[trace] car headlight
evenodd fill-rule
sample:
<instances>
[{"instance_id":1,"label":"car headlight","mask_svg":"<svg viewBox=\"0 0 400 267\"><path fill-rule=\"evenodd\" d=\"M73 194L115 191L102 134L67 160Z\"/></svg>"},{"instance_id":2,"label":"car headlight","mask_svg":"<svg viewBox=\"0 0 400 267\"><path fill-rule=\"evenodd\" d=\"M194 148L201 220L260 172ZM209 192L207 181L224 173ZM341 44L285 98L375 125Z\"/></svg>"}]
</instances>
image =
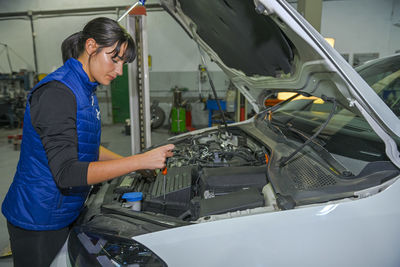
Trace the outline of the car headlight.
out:
<instances>
[{"instance_id":1,"label":"car headlight","mask_svg":"<svg viewBox=\"0 0 400 267\"><path fill-rule=\"evenodd\" d=\"M71 230L68 242L68 251L70 260L73 266L129 266L133 267L146 266L167 266L167 264L163 261L154 253L143 245L131 239L116 236L104 233L99 233L92 230L84 230L81 228L77 227Z\"/></svg>"}]
</instances>

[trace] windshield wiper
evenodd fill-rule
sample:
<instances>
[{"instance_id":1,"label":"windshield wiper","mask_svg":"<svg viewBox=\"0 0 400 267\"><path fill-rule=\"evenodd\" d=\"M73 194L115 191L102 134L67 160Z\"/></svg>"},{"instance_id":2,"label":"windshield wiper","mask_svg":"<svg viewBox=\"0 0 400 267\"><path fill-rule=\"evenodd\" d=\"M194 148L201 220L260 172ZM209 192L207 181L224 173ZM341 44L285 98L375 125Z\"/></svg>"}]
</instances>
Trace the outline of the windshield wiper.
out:
<instances>
[{"instance_id":1,"label":"windshield wiper","mask_svg":"<svg viewBox=\"0 0 400 267\"><path fill-rule=\"evenodd\" d=\"M280 135L284 138L286 139L286 137L281 130L280 128L279 130L279 124L278 126L273 123L272 120L272 113L277 110L280 106L288 102L289 102L300 95L300 93L297 93L291 97L273 106L268 108L262 112L261 112L256 115L258 119L260 116L260 120L263 121L267 122L266 125L274 132Z\"/></svg>"},{"instance_id":2,"label":"windshield wiper","mask_svg":"<svg viewBox=\"0 0 400 267\"><path fill-rule=\"evenodd\" d=\"M353 176L353 174L343 166L340 162L336 160L328 150L323 147L327 144L322 140L316 137L312 142L310 142L310 146L321 158L331 166L336 173L341 174L346 177ZM300 130L293 127L289 124L287 124L285 128L290 131L296 134L302 139L306 141L311 137L306 133Z\"/></svg>"},{"instance_id":3,"label":"windshield wiper","mask_svg":"<svg viewBox=\"0 0 400 267\"><path fill-rule=\"evenodd\" d=\"M321 97L325 102L328 101L333 103L333 106L327 119L321 126L315 134L309 138L300 146L292 153L289 156L285 157L282 158L280 164L281 168L283 166L300 151L307 145L315 139L328 124L329 122L332 118L335 113L337 105L337 103L335 99L334 98L330 98L325 96L321 96Z\"/></svg>"},{"instance_id":4,"label":"windshield wiper","mask_svg":"<svg viewBox=\"0 0 400 267\"><path fill-rule=\"evenodd\" d=\"M289 102L294 99L300 95L300 93L297 93L289 98L267 109L263 112L259 114L265 115L264 116L263 120L267 120L267 118L269 122L271 122L272 114L275 111L281 106L286 103Z\"/></svg>"}]
</instances>

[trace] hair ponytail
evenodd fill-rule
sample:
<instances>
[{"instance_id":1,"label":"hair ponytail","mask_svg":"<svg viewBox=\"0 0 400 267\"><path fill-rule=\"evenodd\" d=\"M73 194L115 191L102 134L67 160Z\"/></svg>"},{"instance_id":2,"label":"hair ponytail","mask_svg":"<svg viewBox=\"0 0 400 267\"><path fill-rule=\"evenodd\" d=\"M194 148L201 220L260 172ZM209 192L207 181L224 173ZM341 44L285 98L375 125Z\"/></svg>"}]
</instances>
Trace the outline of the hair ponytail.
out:
<instances>
[{"instance_id":1,"label":"hair ponytail","mask_svg":"<svg viewBox=\"0 0 400 267\"><path fill-rule=\"evenodd\" d=\"M82 49L81 44L82 46L81 38L82 40L82 31L75 33L66 38L62 43L61 48L63 63L64 63L70 58L78 58L80 54Z\"/></svg>"},{"instance_id":2,"label":"hair ponytail","mask_svg":"<svg viewBox=\"0 0 400 267\"><path fill-rule=\"evenodd\" d=\"M127 31L114 20L105 17L101 17L92 20L87 23L82 31L72 34L64 40L61 46L62 56L63 62L67 61L70 57L76 59L84 52L86 40L92 38L95 40L99 47L96 53L100 52L102 48L116 45L115 49L112 51L113 57L117 57L120 51L121 45L125 43L127 44L123 57L124 62L132 62L136 56L136 47L132 37Z\"/></svg>"}]
</instances>

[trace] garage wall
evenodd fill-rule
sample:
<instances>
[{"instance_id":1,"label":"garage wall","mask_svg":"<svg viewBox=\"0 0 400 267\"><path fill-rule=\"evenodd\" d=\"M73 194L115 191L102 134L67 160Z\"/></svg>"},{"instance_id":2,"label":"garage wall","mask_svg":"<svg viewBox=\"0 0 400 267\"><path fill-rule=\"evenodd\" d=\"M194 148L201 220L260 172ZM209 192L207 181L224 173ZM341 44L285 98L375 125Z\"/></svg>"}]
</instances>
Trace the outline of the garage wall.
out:
<instances>
[{"instance_id":1,"label":"garage wall","mask_svg":"<svg viewBox=\"0 0 400 267\"><path fill-rule=\"evenodd\" d=\"M348 54L375 52L382 56L390 54L400 49L400 27L394 25L394 21L399 21L392 16L400 16L392 10L398 5L399 0L339 0L337 1L323 1L323 9L321 31L324 36L334 37L336 41L335 47L339 52ZM195 72L200 61L197 48L173 19L164 12L150 12L148 16L149 51L153 58L153 72ZM35 18L34 23L37 36L38 71L48 73L61 64L59 47L63 39L68 35L80 29L84 23L96 16L70 16L66 17L44 18ZM9 20L0 22L0 30L1 42L9 44L12 64L15 70L22 69L33 69L33 54L29 20ZM0 12L11 12L31 10L46 10L109 6L111 1L103 0L60 0L56 1L46 0L15 0L11 1L0 1ZM0 72L8 72L9 70L4 49L0 45ZM114 0L112 5L129 5L133 1L123 0ZM210 70L218 71L218 67L211 63ZM98 14L114 18L116 18L116 14ZM156 0L151 0L147 3L156 3Z\"/></svg>"},{"instance_id":2,"label":"garage wall","mask_svg":"<svg viewBox=\"0 0 400 267\"><path fill-rule=\"evenodd\" d=\"M12 66L14 71L22 69L34 70L34 64L31 33L30 27L28 21L20 20L8 20L6 21L0 21L0 43L4 43L9 46L10 58ZM9 73L10 71L6 55L6 51L4 47L0 44L0 72L5 73Z\"/></svg>"},{"instance_id":3,"label":"garage wall","mask_svg":"<svg viewBox=\"0 0 400 267\"><path fill-rule=\"evenodd\" d=\"M201 63L200 54L197 47L193 41L171 16L165 12L150 12L147 17L149 53L152 58L152 67L150 73L150 79L151 95L155 97L172 97L170 90L175 86L189 88L188 92L184 93L183 97L191 97L198 96L198 65ZM216 87L219 94L224 94L229 83L227 78L217 65L207 60L207 64ZM211 92L209 82L202 83L202 90L206 96Z\"/></svg>"},{"instance_id":4,"label":"garage wall","mask_svg":"<svg viewBox=\"0 0 400 267\"><path fill-rule=\"evenodd\" d=\"M193 42L179 26L166 12L160 11L148 12L148 20L149 52L153 57L153 71L196 71L200 59L197 49ZM116 19L117 17L116 12L108 12L95 15L75 16L58 16L50 18L46 18L34 17L34 25L36 34L36 38L38 61L38 71L45 73L52 71L55 67L61 65L60 46L62 41L69 35L81 29L86 22L95 17L104 16ZM13 67L16 71L21 68L26 69L33 70L34 66L32 42L30 23L29 19L14 19L12 20L0 20L0 35L2 37L0 42L8 44L11 48L10 54ZM110 1L79 1L84 3L79 5L77 0L73 1L49 1L51 0L35 1L18 0L14 1L0 1L0 7L1 13L6 12L12 12L32 10L46 10L80 8L102 6L110 6ZM9 68L6 60L4 48L0 46L0 72L8 72ZM113 5L123 5L132 3L132 1L112 1ZM215 64L210 64L210 70L218 70ZM25 59L21 63L19 57ZM147 1L148 4L156 1ZM26 2L25 7L22 2Z\"/></svg>"},{"instance_id":5,"label":"garage wall","mask_svg":"<svg viewBox=\"0 0 400 267\"><path fill-rule=\"evenodd\" d=\"M152 67L150 73L150 79L151 97L161 101L160 106L169 114L172 95L171 88L176 86L190 89L183 94L184 99L190 97L198 97L198 66L200 59L198 48L181 28L166 12L160 11L148 12L147 18L149 53L152 57ZM116 13L81 16L65 16L50 18L38 18L34 20L38 60L38 68L40 73L49 73L62 64L60 48L62 41L69 35L80 30L87 21L98 16L104 16L116 19ZM12 47L11 54L11 59L14 71L21 69L34 70L34 65L31 32L29 20L13 20L9 21L0 21L0 35L4 37L1 41ZM102 122L106 124L112 123L112 117L110 105L110 87L103 86L98 89L99 101L102 112ZM224 73L220 71L216 64L207 61L214 82L219 96L224 97L229 82ZM54 1L44 1L40 3L36 1L31 1L25 10L20 1L14 5L10 0L7 4L10 11L38 10L43 3L47 3L46 8L41 9L59 9ZM200 127L207 124L207 112L203 110L202 104L196 102L193 107L198 112L193 112L193 123ZM0 72L9 72L9 68L6 60L5 53L1 53L2 48L0 46ZM211 93L209 82L201 84L204 97ZM104 4L97 3L92 6L109 6L109 2L99 1ZM77 8L77 4L68 4L62 8ZM87 4L78 6L82 8L91 6ZM116 5L125 4L120 2L112 2Z\"/></svg>"},{"instance_id":6,"label":"garage wall","mask_svg":"<svg viewBox=\"0 0 400 267\"><path fill-rule=\"evenodd\" d=\"M321 31L323 36L336 38L335 48L341 53L348 53L352 62L352 53L364 53L375 52L382 56L390 54L400 49L400 27L394 26L392 10L399 0L333 0L323 2L323 7ZM147 17L149 53L152 57L152 66L150 73L151 96L169 101L172 95L170 91L175 86L189 88L189 92L184 93L183 97L198 97L198 66L200 62L199 52L193 42L173 19L166 12L160 11L149 12ZM59 16L51 18L36 18L34 22L36 33L39 72L48 73L61 65L60 45L64 38L80 29L90 19L101 15L116 19L117 15L113 13L82 16ZM11 48L11 59L14 70L24 69L33 70L34 66L31 33L29 20L0 21L0 42L8 44ZM56 0L15 0L11 1L0 1L0 12L10 12L32 10L49 10L107 6L114 5L130 5L133 1L127 0ZM208 63L219 95L224 96L229 81L214 63ZM9 72L4 49L0 45L0 72ZM103 122L110 122L111 115L104 112L111 108L103 108ZM203 84L203 92L206 97L211 92L208 82ZM157 0L150 0L146 3L157 3ZM103 95L110 94L104 91ZM205 114L199 113L201 117Z\"/></svg>"},{"instance_id":7,"label":"garage wall","mask_svg":"<svg viewBox=\"0 0 400 267\"><path fill-rule=\"evenodd\" d=\"M323 6L321 32L324 37L332 37L336 39L335 48L341 53L346 53L350 54L350 62L354 53L379 53L380 57L392 54L396 51L400 49L400 27L393 24L393 9L395 5L399 0L343 0L341 1L324 1Z\"/></svg>"},{"instance_id":8,"label":"garage wall","mask_svg":"<svg viewBox=\"0 0 400 267\"><path fill-rule=\"evenodd\" d=\"M376 52L383 56L393 53L400 49L400 27L393 25L392 11L398 0L341 0L336 1L324 1L321 31L324 36L334 37L336 41L336 49L342 53ZM197 67L200 61L197 49L185 33L169 15L164 12L150 12L148 16L149 51L153 58L153 72L190 72L197 71ZM67 16L69 17L39 18L34 20L37 37L38 63L39 72L49 72L61 64L59 47L63 39L68 35L80 29L82 25L94 16ZM0 22L0 30L1 42L8 44L11 48L11 59L14 69L33 69L33 54L29 20L9 20ZM0 1L0 12L11 12L31 10L48 10L106 6L110 6L110 1L104 0L60 0L56 1L48 0L15 0L11 1ZM4 49L0 45L0 73L9 71ZM112 5L129 5L133 1L123 0L114 0ZM210 69L215 71L219 68L211 63ZM108 14L107 17L116 18L116 14ZM154 0L147 3L154 3L158 1Z\"/></svg>"},{"instance_id":9,"label":"garage wall","mask_svg":"<svg viewBox=\"0 0 400 267\"><path fill-rule=\"evenodd\" d=\"M31 10L48 10L69 9L99 7L109 6L130 5L134 4L134 0L77 0L20 0L13 0L11 1L0 1L0 8L1 12L17 12ZM146 3L149 4L153 3L157 3L157 0L147 0Z\"/></svg>"}]
</instances>

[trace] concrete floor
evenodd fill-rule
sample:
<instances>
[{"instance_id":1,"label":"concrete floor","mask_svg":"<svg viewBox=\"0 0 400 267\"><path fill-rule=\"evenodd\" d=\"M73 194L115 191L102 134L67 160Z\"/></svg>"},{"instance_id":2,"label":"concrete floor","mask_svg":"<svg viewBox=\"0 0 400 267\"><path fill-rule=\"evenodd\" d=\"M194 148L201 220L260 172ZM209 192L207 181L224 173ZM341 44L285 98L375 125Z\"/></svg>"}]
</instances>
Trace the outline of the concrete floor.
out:
<instances>
[{"instance_id":1,"label":"concrete floor","mask_svg":"<svg viewBox=\"0 0 400 267\"><path fill-rule=\"evenodd\" d=\"M19 130L0 129L0 203L2 203L5 196L12 181L15 172L19 157L19 151L14 150L14 145L8 143L7 138L8 135L20 134L23 131ZM130 155L130 136L124 135L124 127L121 123L120 125L108 125L102 127L102 144L109 149L124 156ZM1 213L0 218L0 251L9 245L9 238L5 218ZM166 140L170 136L167 129L161 128L152 132L152 144L156 145ZM13 266L11 257L0 258L0 267L8 267Z\"/></svg>"}]
</instances>

